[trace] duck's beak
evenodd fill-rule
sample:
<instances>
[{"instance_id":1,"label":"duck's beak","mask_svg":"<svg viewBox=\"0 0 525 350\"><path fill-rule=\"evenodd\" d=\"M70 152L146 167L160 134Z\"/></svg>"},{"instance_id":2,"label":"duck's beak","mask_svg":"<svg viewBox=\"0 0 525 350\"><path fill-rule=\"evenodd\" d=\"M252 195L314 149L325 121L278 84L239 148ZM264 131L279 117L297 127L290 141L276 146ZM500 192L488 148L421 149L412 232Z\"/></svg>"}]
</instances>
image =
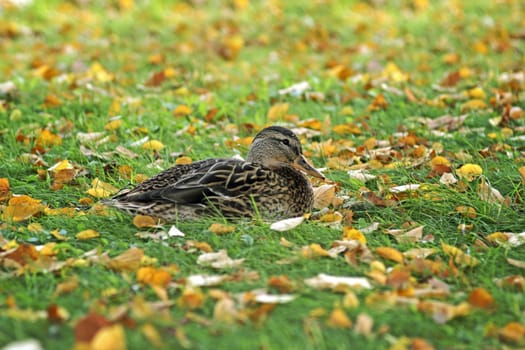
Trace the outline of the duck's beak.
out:
<instances>
[{"instance_id":1,"label":"duck's beak","mask_svg":"<svg viewBox=\"0 0 525 350\"><path fill-rule=\"evenodd\" d=\"M305 155L299 155L295 160L293 164L294 167L305 172L310 175L318 178L325 179L325 176L316 169L308 162L304 156Z\"/></svg>"}]
</instances>

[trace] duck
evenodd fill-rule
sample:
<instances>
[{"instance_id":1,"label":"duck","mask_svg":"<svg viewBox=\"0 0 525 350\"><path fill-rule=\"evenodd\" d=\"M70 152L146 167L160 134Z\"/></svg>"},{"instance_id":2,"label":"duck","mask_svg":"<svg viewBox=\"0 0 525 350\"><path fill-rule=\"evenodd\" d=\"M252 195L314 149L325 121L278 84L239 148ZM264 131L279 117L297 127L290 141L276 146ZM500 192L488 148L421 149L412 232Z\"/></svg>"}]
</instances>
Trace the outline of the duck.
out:
<instances>
[{"instance_id":1,"label":"duck","mask_svg":"<svg viewBox=\"0 0 525 350\"><path fill-rule=\"evenodd\" d=\"M148 179L131 189L125 189L102 203L136 215L146 215L169 221L184 220L216 215L228 218L256 218L281 219L301 216L312 211L314 199L313 187L306 174L325 180L325 176L308 161L303 154L301 142L294 132L282 126L270 126L263 129L254 137L245 160L234 158L214 158L197 161L189 164L175 165Z\"/></svg>"}]
</instances>

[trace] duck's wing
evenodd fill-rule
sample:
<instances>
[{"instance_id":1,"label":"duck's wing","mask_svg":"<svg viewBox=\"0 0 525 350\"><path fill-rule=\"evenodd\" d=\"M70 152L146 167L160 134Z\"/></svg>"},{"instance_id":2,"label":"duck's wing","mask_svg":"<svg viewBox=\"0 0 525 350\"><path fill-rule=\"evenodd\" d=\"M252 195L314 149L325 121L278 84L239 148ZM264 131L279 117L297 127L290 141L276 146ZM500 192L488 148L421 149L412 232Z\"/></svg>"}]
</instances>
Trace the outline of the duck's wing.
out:
<instances>
[{"instance_id":1,"label":"duck's wing","mask_svg":"<svg viewBox=\"0 0 525 350\"><path fill-rule=\"evenodd\" d=\"M140 198L140 195L160 190L176 183L184 179L200 173L206 173L211 166L229 160L227 159L219 159L208 159L188 164L176 165L161 172L153 177L148 179L131 189L125 189L116 194L112 199L125 200L133 197Z\"/></svg>"},{"instance_id":2,"label":"duck's wing","mask_svg":"<svg viewBox=\"0 0 525 350\"><path fill-rule=\"evenodd\" d=\"M125 194L125 198L117 198L121 200L148 203L157 201L166 202L182 205L189 205L206 204L207 200L214 198L233 198L245 195L256 194L259 188L268 186L275 182L275 174L271 171L256 164L232 159L223 159L216 161L199 164L181 176L177 176L175 183L165 180L171 176L163 173L158 175L164 181L156 181L156 176L148 181L155 184L145 184L139 191L133 190Z\"/></svg>"}]
</instances>

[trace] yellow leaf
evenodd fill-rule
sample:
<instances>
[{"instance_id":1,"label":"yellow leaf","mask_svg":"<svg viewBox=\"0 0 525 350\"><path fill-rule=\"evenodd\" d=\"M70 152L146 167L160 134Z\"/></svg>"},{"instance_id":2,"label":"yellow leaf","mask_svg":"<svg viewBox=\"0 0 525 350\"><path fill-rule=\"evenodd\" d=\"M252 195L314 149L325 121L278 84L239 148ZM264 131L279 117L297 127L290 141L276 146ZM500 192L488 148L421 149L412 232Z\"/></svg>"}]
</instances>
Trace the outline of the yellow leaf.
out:
<instances>
[{"instance_id":1,"label":"yellow leaf","mask_svg":"<svg viewBox=\"0 0 525 350\"><path fill-rule=\"evenodd\" d=\"M90 344L90 350L124 350L127 348L124 330L122 325L116 323L115 325L104 327L99 330L96 334L92 340Z\"/></svg>"},{"instance_id":2,"label":"yellow leaf","mask_svg":"<svg viewBox=\"0 0 525 350\"><path fill-rule=\"evenodd\" d=\"M21 221L28 219L33 216L44 211L45 206L40 203L41 201L32 198L26 195L19 196L14 196L10 199L6 208L5 208L2 216L4 220L12 220L16 222Z\"/></svg>"},{"instance_id":3,"label":"yellow leaf","mask_svg":"<svg viewBox=\"0 0 525 350\"><path fill-rule=\"evenodd\" d=\"M186 156L180 156L182 157L178 157L175 162L176 165L189 164L193 163L192 162L192 159L190 157Z\"/></svg>"},{"instance_id":4,"label":"yellow leaf","mask_svg":"<svg viewBox=\"0 0 525 350\"><path fill-rule=\"evenodd\" d=\"M440 156L435 156L431 161L431 165L435 167L436 166L442 165L446 166L450 166L450 163L448 159L444 157Z\"/></svg>"},{"instance_id":5,"label":"yellow leaf","mask_svg":"<svg viewBox=\"0 0 525 350\"><path fill-rule=\"evenodd\" d=\"M375 249L376 254L377 254L383 258L386 259L399 263L403 263L404 259L404 257L402 253L395 249L390 247L379 247Z\"/></svg>"},{"instance_id":6,"label":"yellow leaf","mask_svg":"<svg viewBox=\"0 0 525 350\"><path fill-rule=\"evenodd\" d=\"M152 324L148 323L146 324L145 324L141 327L141 331L148 340L151 343L157 348L163 348L163 343L162 338L161 336L157 330Z\"/></svg>"},{"instance_id":7,"label":"yellow leaf","mask_svg":"<svg viewBox=\"0 0 525 350\"><path fill-rule=\"evenodd\" d=\"M192 113L192 109L189 106L185 105L178 105L173 112L173 115L176 116L186 116L191 114Z\"/></svg>"},{"instance_id":8,"label":"yellow leaf","mask_svg":"<svg viewBox=\"0 0 525 350\"><path fill-rule=\"evenodd\" d=\"M156 227L158 223L156 219L150 216L144 215L135 215L133 219L133 223L137 228L152 227Z\"/></svg>"},{"instance_id":9,"label":"yellow leaf","mask_svg":"<svg viewBox=\"0 0 525 350\"><path fill-rule=\"evenodd\" d=\"M268 119L271 121L276 121L283 118L287 113L289 108L289 104L287 103L277 103L270 108L267 114Z\"/></svg>"},{"instance_id":10,"label":"yellow leaf","mask_svg":"<svg viewBox=\"0 0 525 350\"><path fill-rule=\"evenodd\" d=\"M332 327L341 328L351 328L352 324L352 322L351 321L343 310L339 308L335 308L331 313L328 320L327 319L327 324Z\"/></svg>"},{"instance_id":11,"label":"yellow leaf","mask_svg":"<svg viewBox=\"0 0 525 350\"><path fill-rule=\"evenodd\" d=\"M54 230L50 231L50 234L58 240L60 241L64 241L69 239L69 238L60 234L58 230Z\"/></svg>"},{"instance_id":12,"label":"yellow leaf","mask_svg":"<svg viewBox=\"0 0 525 350\"><path fill-rule=\"evenodd\" d=\"M108 72L100 63L96 62L94 62L87 73L87 76L96 81L103 83L112 81L114 79L114 75Z\"/></svg>"},{"instance_id":13,"label":"yellow leaf","mask_svg":"<svg viewBox=\"0 0 525 350\"><path fill-rule=\"evenodd\" d=\"M76 234L76 238L81 240L85 240L99 237L101 235L96 231L91 229L87 229L79 232Z\"/></svg>"},{"instance_id":14,"label":"yellow leaf","mask_svg":"<svg viewBox=\"0 0 525 350\"><path fill-rule=\"evenodd\" d=\"M161 150L165 147L160 141L156 140L152 140L145 142L142 146L143 149L148 150L160 151Z\"/></svg>"},{"instance_id":15,"label":"yellow leaf","mask_svg":"<svg viewBox=\"0 0 525 350\"><path fill-rule=\"evenodd\" d=\"M466 179L468 181L472 181L474 180L481 175L482 175L483 170L482 169L479 165L475 164L467 163L457 170L456 173L459 177Z\"/></svg>"},{"instance_id":16,"label":"yellow leaf","mask_svg":"<svg viewBox=\"0 0 525 350\"><path fill-rule=\"evenodd\" d=\"M45 244L40 251L40 254L43 256L55 256L58 254L58 250L56 248L56 244L55 242L51 242Z\"/></svg>"},{"instance_id":17,"label":"yellow leaf","mask_svg":"<svg viewBox=\"0 0 525 350\"><path fill-rule=\"evenodd\" d=\"M358 126L352 123L348 123L344 124L341 124L334 126L333 131L339 135L351 134L355 135L359 135L363 132L362 131Z\"/></svg>"},{"instance_id":18,"label":"yellow leaf","mask_svg":"<svg viewBox=\"0 0 525 350\"><path fill-rule=\"evenodd\" d=\"M484 99L486 98L486 94L482 88L478 87L468 90L468 96L474 99Z\"/></svg>"},{"instance_id":19,"label":"yellow leaf","mask_svg":"<svg viewBox=\"0 0 525 350\"><path fill-rule=\"evenodd\" d=\"M62 138L58 135L54 134L50 131L46 129L43 129L38 136L36 140L36 144L42 146L42 147L60 145L62 144Z\"/></svg>"},{"instance_id":20,"label":"yellow leaf","mask_svg":"<svg viewBox=\"0 0 525 350\"><path fill-rule=\"evenodd\" d=\"M343 229L343 235L342 239L345 240L356 240L362 243L362 244L366 244L366 238L362 232L356 229L349 226L345 226Z\"/></svg>"},{"instance_id":21,"label":"yellow leaf","mask_svg":"<svg viewBox=\"0 0 525 350\"><path fill-rule=\"evenodd\" d=\"M115 119L117 120L112 120L107 123L104 128L108 131L112 131L116 130L120 128L122 124L122 120L120 119Z\"/></svg>"},{"instance_id":22,"label":"yellow leaf","mask_svg":"<svg viewBox=\"0 0 525 350\"><path fill-rule=\"evenodd\" d=\"M93 196L93 197L100 198L105 198L110 196L118 191L119 190L115 187L98 179L99 178L94 178L91 184L93 186L85 192Z\"/></svg>"},{"instance_id":23,"label":"yellow leaf","mask_svg":"<svg viewBox=\"0 0 525 350\"><path fill-rule=\"evenodd\" d=\"M461 111L464 112L481 109L483 109L488 108L486 104L483 100L479 99L473 99L466 102L461 105Z\"/></svg>"},{"instance_id":24,"label":"yellow leaf","mask_svg":"<svg viewBox=\"0 0 525 350\"><path fill-rule=\"evenodd\" d=\"M458 248L444 243L442 241L441 245L444 252L447 255L454 258L455 263L465 267L474 267L478 265L479 261L473 257L468 255Z\"/></svg>"},{"instance_id":25,"label":"yellow leaf","mask_svg":"<svg viewBox=\"0 0 525 350\"><path fill-rule=\"evenodd\" d=\"M214 223L207 229L210 231L218 235L220 235L230 233L235 231L235 226L233 225L229 225L218 223Z\"/></svg>"}]
</instances>

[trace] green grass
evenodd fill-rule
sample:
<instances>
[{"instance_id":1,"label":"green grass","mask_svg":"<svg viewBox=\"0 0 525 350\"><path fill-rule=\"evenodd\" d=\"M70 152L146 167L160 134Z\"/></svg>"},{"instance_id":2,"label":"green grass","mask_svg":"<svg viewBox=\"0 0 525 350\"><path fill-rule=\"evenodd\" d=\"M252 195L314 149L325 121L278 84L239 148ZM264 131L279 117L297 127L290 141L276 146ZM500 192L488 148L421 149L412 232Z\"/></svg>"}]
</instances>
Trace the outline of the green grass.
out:
<instances>
[{"instance_id":1,"label":"green grass","mask_svg":"<svg viewBox=\"0 0 525 350\"><path fill-rule=\"evenodd\" d=\"M138 284L135 272L117 272L96 263L88 267L69 266L54 272L14 275L0 256L0 345L33 337L50 349L71 349L75 344L74 329L77 321L93 310L109 318L118 307L129 306L128 317L134 322L124 325L128 349L142 349L152 344L141 329L148 324L155 326L165 348L358 349L385 349L402 344L404 338L423 338L437 349L490 349L525 345L523 336L515 342L500 339L496 332L510 322L525 324L525 301L523 291L498 287L493 279L523 274L523 270L507 263L506 258L525 260L525 246L510 248L491 244L483 251L474 246L493 232L523 232L525 227L524 182L517 169L525 164L523 140L505 137L505 125L523 138L525 121L523 117L495 127L489 121L502 114L502 106L490 104L497 91L512 93L511 105L523 108L523 81L513 88L497 79L503 72L523 72L524 5L518 0L469 2L433 1L419 9L416 1L292 1L253 1L244 9L239 1L136 1L131 10L122 9L117 1L74 2L40 1L23 8L0 7L0 83L13 81L17 91L0 94L0 178L8 178L11 194L26 194L53 208L79 208L84 214L71 217L42 215L21 222L1 221L0 233L5 239L35 245L57 242L59 260L74 259L95 247L114 258L131 247L141 247L147 256L157 259L155 266L177 265L180 271L172 276L175 282L193 274L218 272L195 264L199 253L185 250L187 240L208 242L214 250L226 249L232 258L245 258L243 269L258 272L259 278L225 282L217 287L201 289L206 297L201 307L191 311L211 323L198 322L179 304L149 315L139 314L137 304L159 300L150 286ZM332 139L337 146L349 139L357 148L372 137L390 142L394 157L370 172L381 177L365 184L374 193L386 197L390 186L417 183L434 185L432 191L423 190L386 208L365 203L359 194L364 184L349 178L345 171L328 168L324 173L339 184L339 193L348 196L344 206L351 206L356 229L380 222L380 230L365 235L370 250L387 245L403 252L411 248L434 247L439 252L428 259L448 263L441 241L470 253L481 263L475 268L458 267L460 276L443 277L452 293L441 301L456 304L466 301L473 288L485 288L496 300L492 311L474 307L467 315L438 324L414 306L382 305L366 302L394 288L377 284L370 291L356 291L360 305L343 309L354 323L361 312L374 318L373 334L367 337L354 330L328 326L331 310L342 306L344 294L311 289L303 281L320 273L345 276L365 276L370 270L369 263L348 264L344 258L301 258L289 264L276 263L296 256L296 252L279 244L282 237L300 247L316 243L327 249L342 236L342 227L329 227L313 219L284 234L269 230L269 222L235 221L235 232L219 236L207 230L213 222L225 222L222 217L175 223L187 236L159 242L134 236L138 231L129 215L111 210L108 216L98 215L79 203L96 177L119 188L133 184L136 173L151 176L172 165L180 154L196 159L246 154L246 147L227 147L227 140L255 135L255 128L277 122L293 128L299 123L268 120L268 109L277 102L289 103L289 113L303 120L331 121L321 135L304 141L304 148L318 168L328 164L331 158L310 145ZM234 294L267 287L269 277L286 274L295 285L296 301L278 306L263 319L230 325L212 320L216 302L209 293L215 288ZM415 164L411 152L420 145L442 152L455 170L465 163L479 164L490 184L511 201L508 207L481 200L477 192L479 178L462 188L439 185L439 177L427 177L431 167L427 160L418 166L387 167L398 156ZM37 174L64 158L83 168L83 174L59 190L51 190L51 180ZM43 127L61 135L62 144L44 148L43 165L23 160L36 146L35 137ZM436 136L420 120L465 113L470 114L461 128ZM401 228L407 223L425 226L424 233L435 236L429 242L399 243L384 231ZM325 97L320 101L279 95L278 90L304 80ZM111 139L99 145L84 145L104 157L84 155L77 133L103 132ZM485 93L486 108L463 111L467 91L479 86ZM468 68L470 72L446 92L436 88L447 74ZM55 303L69 314L60 324L38 315ZM156 154L131 145L146 136L166 145ZM144 86L153 73L172 68L173 74L157 87ZM222 58L231 38L243 38L244 44L232 59ZM56 286L78 275L79 286L69 293L55 295ZM337 134L332 127L351 122L363 129L361 134ZM95 61L115 78L105 82L88 73ZM403 145L397 132L412 131L418 138L416 146ZM387 109L371 111L367 108L379 93L388 101ZM102 236L84 241L75 238L76 232L95 228ZM337 79L330 67L339 64L351 71L349 79ZM56 77L46 80L34 70L44 64L56 71ZM123 126L111 132L103 129L112 116L120 115ZM406 80L382 72L389 62L395 63ZM458 206L474 207L477 216L471 219L455 212ZM132 159L111 152L121 145L139 154ZM173 116L173 109L182 104L192 108L190 116ZM62 104L53 108L42 105L49 94L57 97ZM128 164L132 170L131 180L120 176L117 168ZM183 290L169 286L168 299L178 301ZM60 243L49 232L58 229L70 240ZM365 151L353 160L367 163L372 159ZM471 232L459 233L458 224L473 224ZM414 283L424 283L429 277L413 273ZM416 95L418 103L405 98L405 87ZM36 233L26 228L35 222L44 228ZM211 121L204 118L213 107L219 111ZM458 61L446 62L445 55L458 53ZM154 54L164 55L160 64L150 62ZM399 95L382 87L382 83L403 92ZM324 308L324 315L312 316L312 310ZM396 264L374 255L389 268ZM111 113L112 103L120 105L120 111ZM345 107L352 107L353 114L341 114ZM183 130L195 126L194 135Z\"/></svg>"}]
</instances>

